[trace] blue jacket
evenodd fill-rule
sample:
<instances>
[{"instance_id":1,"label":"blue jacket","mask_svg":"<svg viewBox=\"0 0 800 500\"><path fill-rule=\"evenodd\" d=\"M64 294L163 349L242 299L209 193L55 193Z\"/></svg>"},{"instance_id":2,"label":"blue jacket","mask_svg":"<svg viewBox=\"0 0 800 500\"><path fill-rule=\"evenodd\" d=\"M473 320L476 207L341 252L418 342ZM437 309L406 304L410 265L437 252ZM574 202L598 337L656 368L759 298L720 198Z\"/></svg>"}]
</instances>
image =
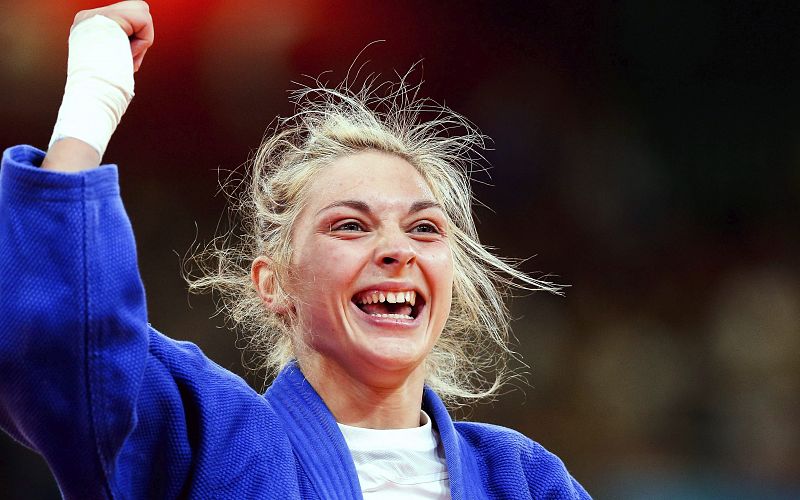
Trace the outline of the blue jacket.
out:
<instances>
[{"instance_id":1,"label":"blue jacket","mask_svg":"<svg viewBox=\"0 0 800 500\"><path fill-rule=\"evenodd\" d=\"M175 341L154 330L147 321L144 289L138 273L134 238L119 195L116 166L108 165L74 175L38 170L44 153L28 145L6 149L0 169L0 319L0 427L18 441L44 455L66 498L201 498L360 499L361 495L354 464L333 416L296 365L290 362L263 396L252 390L242 379L213 363L192 343ZM516 431L485 424L453 422L439 397L426 387L422 405L438 429L444 446L453 499L506 498L590 498L558 458Z\"/></svg>"}]
</instances>

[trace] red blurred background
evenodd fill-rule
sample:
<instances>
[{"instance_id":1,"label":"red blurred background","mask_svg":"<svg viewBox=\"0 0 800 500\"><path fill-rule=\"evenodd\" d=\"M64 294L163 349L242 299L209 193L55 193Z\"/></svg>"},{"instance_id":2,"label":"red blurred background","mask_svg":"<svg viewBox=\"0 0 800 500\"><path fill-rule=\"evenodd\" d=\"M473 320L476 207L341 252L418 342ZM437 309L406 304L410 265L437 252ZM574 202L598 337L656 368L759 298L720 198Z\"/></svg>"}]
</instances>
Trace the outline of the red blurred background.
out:
<instances>
[{"instance_id":1,"label":"red blurred background","mask_svg":"<svg viewBox=\"0 0 800 500\"><path fill-rule=\"evenodd\" d=\"M219 174L243 164L275 116L292 113L287 91L315 76L336 85L360 51L374 41L357 60L388 80L422 59L423 93L469 117L494 141L486 155L493 168L475 187L478 197L494 210L476 208L483 240L504 256L535 257L524 264L526 271L556 274L556 280L571 285L565 298L535 294L512 302L519 351L530 366L527 381L493 404L475 407L468 417L515 427L560 455L576 477L599 498L797 498L800 494L800 236L800 62L799 7L792 2L588 2L437 2L152 0L157 39L137 77L136 96L104 158L120 165L123 194L135 229L152 324L173 337L195 341L218 363L242 374L233 334L221 328L209 297L188 297L180 275L181 257L194 242L212 238L225 202L217 193ZM0 144L47 145L65 80L67 31L76 10L102 5L86 1L4 0L0 24ZM5 498L57 498L59 493L40 458L4 437L0 438L0 490Z\"/></svg>"}]
</instances>

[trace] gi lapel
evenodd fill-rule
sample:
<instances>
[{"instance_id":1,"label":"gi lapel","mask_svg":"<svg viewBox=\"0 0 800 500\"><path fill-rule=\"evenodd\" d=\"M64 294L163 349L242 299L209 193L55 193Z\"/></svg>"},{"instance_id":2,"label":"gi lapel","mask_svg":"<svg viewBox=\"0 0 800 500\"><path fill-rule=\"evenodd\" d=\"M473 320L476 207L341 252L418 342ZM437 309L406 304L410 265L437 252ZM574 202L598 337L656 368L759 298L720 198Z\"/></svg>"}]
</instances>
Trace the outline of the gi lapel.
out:
<instances>
[{"instance_id":1,"label":"gi lapel","mask_svg":"<svg viewBox=\"0 0 800 500\"><path fill-rule=\"evenodd\" d=\"M354 464L346 443L330 411L293 361L284 368L265 394L265 398L271 403L276 413L283 423L297 459L310 479L315 490L320 498L338 500L361 500L362 496Z\"/></svg>"}]
</instances>

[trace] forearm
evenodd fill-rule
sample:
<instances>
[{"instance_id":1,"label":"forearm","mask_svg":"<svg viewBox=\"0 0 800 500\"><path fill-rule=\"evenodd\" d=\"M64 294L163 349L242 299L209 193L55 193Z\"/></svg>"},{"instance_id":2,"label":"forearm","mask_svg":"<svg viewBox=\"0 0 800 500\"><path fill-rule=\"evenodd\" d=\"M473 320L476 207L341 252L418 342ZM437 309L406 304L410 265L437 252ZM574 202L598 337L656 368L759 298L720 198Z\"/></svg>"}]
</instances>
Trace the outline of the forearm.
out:
<instances>
[{"instance_id":1,"label":"forearm","mask_svg":"<svg viewBox=\"0 0 800 500\"><path fill-rule=\"evenodd\" d=\"M64 96L49 144L49 151L42 165L44 169L65 172L75 172L97 167L114 132L134 95L133 73L137 70L147 49L153 41L152 21L146 2L128 2L77 13L70 33L66 83Z\"/></svg>"},{"instance_id":2,"label":"forearm","mask_svg":"<svg viewBox=\"0 0 800 500\"><path fill-rule=\"evenodd\" d=\"M68 137L54 143L49 149L42 163L41 168L48 170L64 172L76 172L98 167L101 159L97 150L86 143L78 139Z\"/></svg>"}]
</instances>

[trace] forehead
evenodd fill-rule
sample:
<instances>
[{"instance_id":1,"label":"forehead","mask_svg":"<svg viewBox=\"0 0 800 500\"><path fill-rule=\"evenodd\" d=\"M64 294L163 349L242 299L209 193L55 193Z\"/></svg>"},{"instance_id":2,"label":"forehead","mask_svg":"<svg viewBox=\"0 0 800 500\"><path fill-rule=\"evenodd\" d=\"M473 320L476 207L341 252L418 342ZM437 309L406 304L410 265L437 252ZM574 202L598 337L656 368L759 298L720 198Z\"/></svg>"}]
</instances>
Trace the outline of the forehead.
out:
<instances>
[{"instance_id":1,"label":"forehead","mask_svg":"<svg viewBox=\"0 0 800 500\"><path fill-rule=\"evenodd\" d=\"M351 155L339 158L320 170L314 177L309 186L306 202L307 206L314 210L340 200L361 200L379 209L383 207L389 208L394 205L407 209L412 203L419 201L435 201L432 191L422 176L410 163L396 155L372 150L368 150Z\"/></svg>"}]
</instances>

